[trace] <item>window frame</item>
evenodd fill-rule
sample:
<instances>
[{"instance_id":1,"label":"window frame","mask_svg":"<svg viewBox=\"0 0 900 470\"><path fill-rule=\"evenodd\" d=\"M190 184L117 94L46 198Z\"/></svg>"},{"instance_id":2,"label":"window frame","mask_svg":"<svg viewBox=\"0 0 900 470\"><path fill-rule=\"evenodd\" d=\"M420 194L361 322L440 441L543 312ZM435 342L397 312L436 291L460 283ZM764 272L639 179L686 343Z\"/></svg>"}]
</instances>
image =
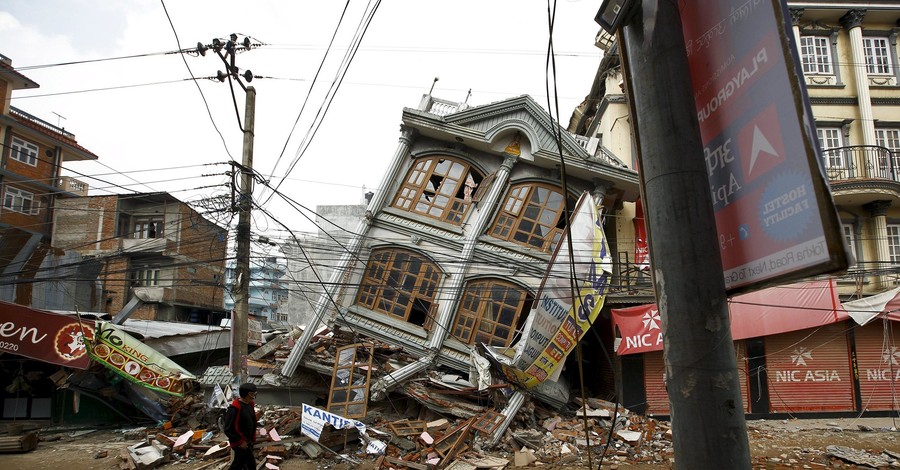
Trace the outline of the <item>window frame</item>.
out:
<instances>
[{"instance_id":1,"label":"window frame","mask_svg":"<svg viewBox=\"0 0 900 470\"><path fill-rule=\"evenodd\" d=\"M566 225L568 221L564 220L564 205L568 204L573 210L575 203L575 198L570 195L565 195L560 187L553 184L544 182L527 181L510 185L506 194L488 231L488 235L494 238L525 247L547 253L551 253L561 239ZM543 189L562 197L562 203L558 208L552 226L541 222L544 213L547 209L547 203L554 196L550 195L545 203L538 205L532 204L534 197ZM535 234L539 226L550 227L548 233L541 236ZM536 207L539 214L535 218L527 217ZM521 240L516 236L520 234L527 236L527 240ZM531 242L538 239L543 241L540 246Z\"/></svg>"},{"instance_id":2,"label":"window frame","mask_svg":"<svg viewBox=\"0 0 900 470\"><path fill-rule=\"evenodd\" d=\"M456 225L462 225L473 204L472 198L485 177L474 165L460 158L442 154L419 156L409 168L397 191L391 206L400 210ZM429 189L429 184L443 162L449 162L450 167L444 175L437 174L441 179L438 188ZM460 193L465 193L466 181L470 176L475 184L468 196L458 197ZM461 167L458 179L452 176L453 164ZM447 192L444 185L451 180L454 186ZM427 199L429 192L432 196L430 201ZM447 202L442 205L438 204L442 200ZM437 207L439 213L434 212Z\"/></svg>"},{"instance_id":3,"label":"window frame","mask_svg":"<svg viewBox=\"0 0 900 470\"><path fill-rule=\"evenodd\" d=\"M35 194L31 192L18 188L6 185L3 198L3 208L19 213L29 215L37 215L41 212L39 203L35 198ZM28 208L25 207L25 201L29 201Z\"/></svg>"},{"instance_id":4,"label":"window frame","mask_svg":"<svg viewBox=\"0 0 900 470\"><path fill-rule=\"evenodd\" d=\"M130 233L129 238L134 239L153 239L164 238L165 234L164 225L165 227L164 217L158 216L144 216L136 215L131 217L130 224ZM150 224L155 224L154 236L150 236Z\"/></svg>"},{"instance_id":5,"label":"window frame","mask_svg":"<svg viewBox=\"0 0 900 470\"><path fill-rule=\"evenodd\" d=\"M403 321L423 326L427 323L435 310L437 293L442 274L436 263L423 254L410 250L391 247L373 250L364 270L355 302L358 305Z\"/></svg>"},{"instance_id":6,"label":"window frame","mask_svg":"<svg viewBox=\"0 0 900 470\"><path fill-rule=\"evenodd\" d=\"M40 149L38 145L16 136L12 136L10 145L9 156L11 159L30 166L35 167L37 166L37 160ZM26 159L19 158L23 153L27 155ZM27 151L29 150L33 151L33 154Z\"/></svg>"},{"instance_id":7,"label":"window frame","mask_svg":"<svg viewBox=\"0 0 900 470\"><path fill-rule=\"evenodd\" d=\"M891 175L892 180L900 171L900 127L876 127L875 130L876 145L884 148L888 150L890 161L886 158L879 156L877 161L881 175Z\"/></svg>"},{"instance_id":8,"label":"window frame","mask_svg":"<svg viewBox=\"0 0 900 470\"><path fill-rule=\"evenodd\" d=\"M854 259L857 257L856 229L854 223L845 223L841 222L841 231L845 241L847 243L847 247ZM849 268L854 268L857 264L853 264L855 265L849 266Z\"/></svg>"},{"instance_id":9,"label":"window frame","mask_svg":"<svg viewBox=\"0 0 900 470\"><path fill-rule=\"evenodd\" d=\"M831 38L826 36L813 34L806 34L800 36L800 47L801 65L804 75L835 75L835 70L833 58L834 57ZM823 66L827 66L827 70L820 70ZM808 70L808 68L814 68L817 70ZM808 41L813 44L807 44Z\"/></svg>"},{"instance_id":10,"label":"window frame","mask_svg":"<svg viewBox=\"0 0 900 470\"><path fill-rule=\"evenodd\" d=\"M131 269L131 280L134 287L160 287L160 280L161 268L157 267L145 265Z\"/></svg>"},{"instance_id":11,"label":"window frame","mask_svg":"<svg viewBox=\"0 0 900 470\"><path fill-rule=\"evenodd\" d=\"M469 281L461 296L453 324L450 330L450 335L464 344L472 345L479 341L493 346L507 347L511 344L518 330L534 303L534 295L525 288L517 284L497 278L482 278ZM508 323L503 321L503 312L489 316L489 310L492 305L502 305L514 312ZM509 298L509 293L514 292L521 296L515 305L504 302L499 302L495 295L500 292L494 290L501 286L504 290L503 297L504 301ZM506 334L501 336L497 333L506 328Z\"/></svg>"},{"instance_id":12,"label":"window frame","mask_svg":"<svg viewBox=\"0 0 900 470\"><path fill-rule=\"evenodd\" d=\"M893 67L895 61L892 44L889 37L875 35L868 35L862 37L862 43L866 74L872 76L894 76ZM877 56L873 53L883 50L884 56ZM883 47L873 44L876 42L883 43ZM877 63L876 60L881 60L885 63Z\"/></svg>"},{"instance_id":13,"label":"window frame","mask_svg":"<svg viewBox=\"0 0 900 470\"><path fill-rule=\"evenodd\" d=\"M900 262L900 224L893 223L888 223L886 226L886 235L889 252L889 261L892 263L896 263Z\"/></svg>"}]
</instances>

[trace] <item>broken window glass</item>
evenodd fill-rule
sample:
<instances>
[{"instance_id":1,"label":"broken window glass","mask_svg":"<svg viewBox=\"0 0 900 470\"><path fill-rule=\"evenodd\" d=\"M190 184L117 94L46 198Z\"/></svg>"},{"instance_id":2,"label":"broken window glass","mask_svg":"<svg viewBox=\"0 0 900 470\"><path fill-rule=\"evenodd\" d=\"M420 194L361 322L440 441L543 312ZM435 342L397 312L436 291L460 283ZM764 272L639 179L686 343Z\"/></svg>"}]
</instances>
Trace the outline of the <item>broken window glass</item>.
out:
<instances>
[{"instance_id":1,"label":"broken window glass","mask_svg":"<svg viewBox=\"0 0 900 470\"><path fill-rule=\"evenodd\" d=\"M398 208L455 224L460 225L472 203L472 193L479 185L484 178L483 174L461 159L454 157L421 157L416 161L398 192L393 206Z\"/></svg>"}]
</instances>

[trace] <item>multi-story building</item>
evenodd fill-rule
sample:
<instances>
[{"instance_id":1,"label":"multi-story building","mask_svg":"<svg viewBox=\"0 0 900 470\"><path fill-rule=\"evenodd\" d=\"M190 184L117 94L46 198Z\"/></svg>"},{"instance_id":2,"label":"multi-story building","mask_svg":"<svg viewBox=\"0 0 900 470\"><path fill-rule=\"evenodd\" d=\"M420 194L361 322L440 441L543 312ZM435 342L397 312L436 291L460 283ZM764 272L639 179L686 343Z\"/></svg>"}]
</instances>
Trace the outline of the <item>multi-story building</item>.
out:
<instances>
[{"instance_id":1,"label":"multi-story building","mask_svg":"<svg viewBox=\"0 0 900 470\"><path fill-rule=\"evenodd\" d=\"M317 299L314 312L330 324L352 330L364 336L396 344L418 359L372 386L376 395L430 368L440 366L467 372L473 348L482 343L503 348L515 343L533 305L538 288L566 226L565 205L571 210L581 194L589 192L589 202L603 209L609 245L615 248L619 208L638 197L637 174L609 153L586 151L583 141L555 125L549 114L528 95L474 107L438 99L426 94L417 109L403 109L400 142L379 187L347 244L339 252L324 295ZM283 366L282 373L291 377L311 339L306 329ZM567 390L548 399L563 405L569 395Z\"/></svg>"},{"instance_id":2,"label":"multi-story building","mask_svg":"<svg viewBox=\"0 0 900 470\"><path fill-rule=\"evenodd\" d=\"M120 312L136 297L142 301L131 314L131 318L152 320L192 322L216 324L223 318L223 286L227 241L226 230L207 220L191 207L166 193L140 193L124 195L94 196L56 201L53 241L54 247L76 251L100 261L101 265L98 281L102 286L101 311L114 315Z\"/></svg>"},{"instance_id":3,"label":"multi-story building","mask_svg":"<svg viewBox=\"0 0 900 470\"><path fill-rule=\"evenodd\" d=\"M855 257L850 271L831 277L820 289L835 289L840 303L863 298L874 298L900 285L900 69L897 42L900 25L900 4L894 1L880 0L867 2L789 1L788 5L802 73L812 110L824 168L849 250ZM745 412L756 414L810 412L873 412L900 409L900 376L890 372L896 365L894 334L900 330L889 319L861 325L834 314L834 324L800 331L779 331L774 334L736 341ZM637 168L631 136L632 129L617 45L602 31L596 43L607 52L588 97L573 114L568 130L611 149L633 168ZM669 414L661 351L619 357L626 407L658 414ZM795 296L759 297L756 301L771 304L773 315L798 316L805 314L799 306L813 293L795 288ZM631 241L634 253L640 253L644 242L639 224L620 224L619 249ZM640 205L626 203L621 216L640 222ZM646 303L645 295L624 301L634 304Z\"/></svg>"},{"instance_id":4,"label":"multi-story building","mask_svg":"<svg viewBox=\"0 0 900 470\"><path fill-rule=\"evenodd\" d=\"M40 249L50 242L55 202L61 198L87 195L87 184L69 177L61 176L62 164L66 162L97 159L96 155L78 144L74 134L10 105L14 90L39 88L37 83L15 70L10 59L0 54L0 140L2 147L0 154L0 280L0 298L31 306L33 287L31 282L42 263L49 256L46 249Z\"/></svg>"},{"instance_id":5,"label":"multi-story building","mask_svg":"<svg viewBox=\"0 0 900 470\"><path fill-rule=\"evenodd\" d=\"M288 301L288 289L285 279L286 265L279 262L277 257L272 256L252 257L250 263L250 278L248 290L248 310L249 314L265 319L269 322L281 322L286 324L288 320L286 305ZM226 265L224 305L225 310L229 312L234 309L235 299L231 292L236 280L236 260L229 260Z\"/></svg>"}]
</instances>

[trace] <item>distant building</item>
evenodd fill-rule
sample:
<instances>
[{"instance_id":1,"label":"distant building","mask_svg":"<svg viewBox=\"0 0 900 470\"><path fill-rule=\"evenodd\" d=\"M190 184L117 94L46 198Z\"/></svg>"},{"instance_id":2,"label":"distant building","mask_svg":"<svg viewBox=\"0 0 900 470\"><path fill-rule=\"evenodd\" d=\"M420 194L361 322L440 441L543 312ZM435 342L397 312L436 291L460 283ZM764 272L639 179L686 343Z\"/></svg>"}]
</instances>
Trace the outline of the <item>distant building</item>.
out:
<instances>
[{"instance_id":1,"label":"distant building","mask_svg":"<svg viewBox=\"0 0 900 470\"><path fill-rule=\"evenodd\" d=\"M292 325L312 325L315 319L314 306L321 298L325 284L331 276L338 258L340 258L343 248L356 235L353 231L365 217L366 204L316 206L316 224L318 228L318 234L305 236L301 239L302 247L293 242L284 243L281 248L287 259L289 294L287 309L287 321Z\"/></svg>"},{"instance_id":2,"label":"distant building","mask_svg":"<svg viewBox=\"0 0 900 470\"><path fill-rule=\"evenodd\" d=\"M55 215L53 247L76 251L99 260L101 267L98 281L102 284L101 310L115 316L136 296L145 302L129 317L137 319L190 322L217 324L224 317L222 288L227 244L226 230L207 220L186 204L166 193L142 193L125 195L93 196L58 201Z\"/></svg>"},{"instance_id":3,"label":"distant building","mask_svg":"<svg viewBox=\"0 0 900 470\"><path fill-rule=\"evenodd\" d=\"M279 262L277 257L266 256L258 258L250 258L250 273L248 305L249 314L264 318L270 322L281 322L287 324L288 318L286 306L288 301L288 287L285 281L286 268L285 264ZM235 260L229 260L226 266L224 303L225 310L230 312L234 309L235 299L232 292L236 282L236 264Z\"/></svg>"}]
</instances>

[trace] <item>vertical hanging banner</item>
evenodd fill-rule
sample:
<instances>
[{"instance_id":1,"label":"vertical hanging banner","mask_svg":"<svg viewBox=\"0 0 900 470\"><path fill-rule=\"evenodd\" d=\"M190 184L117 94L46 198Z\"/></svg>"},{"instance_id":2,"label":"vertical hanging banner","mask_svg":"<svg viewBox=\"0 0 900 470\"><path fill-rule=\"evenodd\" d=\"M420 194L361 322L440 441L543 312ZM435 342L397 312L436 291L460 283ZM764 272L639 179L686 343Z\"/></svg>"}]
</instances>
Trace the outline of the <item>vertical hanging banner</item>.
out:
<instances>
[{"instance_id":1,"label":"vertical hanging banner","mask_svg":"<svg viewBox=\"0 0 900 470\"><path fill-rule=\"evenodd\" d=\"M558 374L565 359L596 319L604 303L612 268L612 263L598 210L590 195L586 191L579 199L569 223L571 235L572 253L571 257L566 235L562 237L554 252L520 341L515 347L516 353L510 367L503 367L507 378L527 388L531 388Z\"/></svg>"},{"instance_id":2,"label":"vertical hanging banner","mask_svg":"<svg viewBox=\"0 0 900 470\"><path fill-rule=\"evenodd\" d=\"M118 328L111 322L97 322L96 333L88 352L93 359L133 382L154 390L177 396L183 396L189 381L196 380L195 376L191 374L176 363Z\"/></svg>"},{"instance_id":3,"label":"vertical hanging banner","mask_svg":"<svg viewBox=\"0 0 900 470\"><path fill-rule=\"evenodd\" d=\"M733 293L787 280L846 269L847 263L836 210L822 166L809 103L784 5L778 0L698 0L685 3L682 12L682 26L718 234L716 249L720 252L726 288Z\"/></svg>"}]
</instances>

